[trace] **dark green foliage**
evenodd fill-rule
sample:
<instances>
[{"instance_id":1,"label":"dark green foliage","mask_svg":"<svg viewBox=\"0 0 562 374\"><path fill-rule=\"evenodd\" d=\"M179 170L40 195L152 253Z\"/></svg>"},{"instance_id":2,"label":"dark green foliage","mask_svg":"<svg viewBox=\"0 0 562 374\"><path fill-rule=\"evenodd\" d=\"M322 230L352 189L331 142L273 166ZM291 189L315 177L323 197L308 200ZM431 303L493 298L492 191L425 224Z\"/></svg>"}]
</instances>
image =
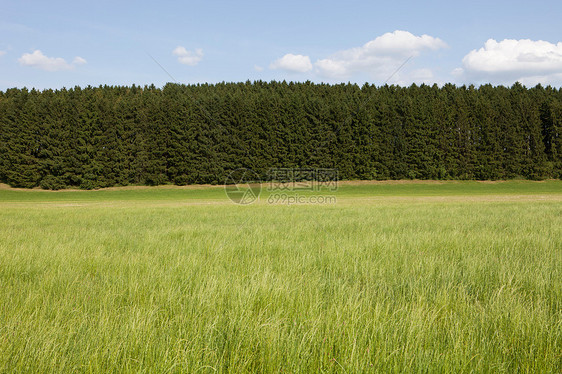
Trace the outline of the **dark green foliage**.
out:
<instances>
[{"instance_id":1,"label":"dark green foliage","mask_svg":"<svg viewBox=\"0 0 562 374\"><path fill-rule=\"evenodd\" d=\"M114 87L110 86L38 91L23 89L11 89L0 93L0 181L15 187L58 189L73 187L88 189L125 185L223 183L230 171L243 167L252 169L266 179L268 169L278 167L337 168L341 179L457 179L562 178L562 92L556 88L538 86L530 90L517 83L510 88L485 85L478 88L471 87L413 85L408 87L343 84L337 85L257 81L257 82L186 85L168 84L161 89L151 86Z\"/></svg>"}]
</instances>

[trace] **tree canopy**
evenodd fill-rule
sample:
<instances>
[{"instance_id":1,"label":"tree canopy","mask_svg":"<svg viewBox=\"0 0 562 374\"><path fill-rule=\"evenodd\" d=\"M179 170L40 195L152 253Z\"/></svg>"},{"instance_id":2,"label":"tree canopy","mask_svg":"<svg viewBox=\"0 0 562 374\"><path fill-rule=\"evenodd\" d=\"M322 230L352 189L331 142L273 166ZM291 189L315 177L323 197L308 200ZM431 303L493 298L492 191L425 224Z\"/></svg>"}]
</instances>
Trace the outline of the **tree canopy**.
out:
<instances>
[{"instance_id":1,"label":"tree canopy","mask_svg":"<svg viewBox=\"0 0 562 374\"><path fill-rule=\"evenodd\" d=\"M485 180L520 178L534 179L562 178L562 93L560 89L538 86L529 89L517 83L511 87L496 86L414 85L409 87L344 84L325 84L258 81L254 82L186 85L168 84L162 88L151 86L106 86L51 90L9 89L0 93L0 181L16 187L56 189L74 187L87 189L112 186L137 185L223 183L229 173L238 168L250 168L265 177L270 167L337 168L341 179L474 179Z\"/></svg>"}]
</instances>

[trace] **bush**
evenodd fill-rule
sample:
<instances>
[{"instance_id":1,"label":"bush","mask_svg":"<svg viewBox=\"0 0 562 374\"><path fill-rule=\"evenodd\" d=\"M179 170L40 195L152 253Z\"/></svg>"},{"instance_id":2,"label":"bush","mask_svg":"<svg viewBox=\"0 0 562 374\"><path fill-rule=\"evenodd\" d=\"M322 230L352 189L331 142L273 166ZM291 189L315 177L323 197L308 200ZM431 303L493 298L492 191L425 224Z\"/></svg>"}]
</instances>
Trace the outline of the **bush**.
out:
<instances>
[{"instance_id":1,"label":"bush","mask_svg":"<svg viewBox=\"0 0 562 374\"><path fill-rule=\"evenodd\" d=\"M50 175L43 178L40 183L40 187L43 189L48 190L58 190L63 189L66 187L64 183L59 177L55 177L55 176Z\"/></svg>"},{"instance_id":2,"label":"bush","mask_svg":"<svg viewBox=\"0 0 562 374\"><path fill-rule=\"evenodd\" d=\"M181 186L189 184L189 179L187 175L183 174L178 176L174 179L174 184Z\"/></svg>"}]
</instances>

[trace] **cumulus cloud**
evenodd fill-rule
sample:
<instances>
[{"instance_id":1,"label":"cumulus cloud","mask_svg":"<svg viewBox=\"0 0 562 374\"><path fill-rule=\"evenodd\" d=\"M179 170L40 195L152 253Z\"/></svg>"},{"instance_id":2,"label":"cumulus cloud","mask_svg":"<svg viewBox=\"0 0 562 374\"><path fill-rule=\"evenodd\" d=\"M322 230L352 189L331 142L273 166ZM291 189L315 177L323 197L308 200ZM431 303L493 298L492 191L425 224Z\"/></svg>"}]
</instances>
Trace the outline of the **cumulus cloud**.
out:
<instances>
[{"instance_id":1,"label":"cumulus cloud","mask_svg":"<svg viewBox=\"0 0 562 374\"><path fill-rule=\"evenodd\" d=\"M68 63L65 59L61 58L49 57L45 55L39 50L36 50L31 53L25 53L18 59L19 65L32 67L47 71L52 71L69 70L74 69L76 65L82 65L86 63L86 60L79 56L75 57L72 63Z\"/></svg>"},{"instance_id":2,"label":"cumulus cloud","mask_svg":"<svg viewBox=\"0 0 562 374\"><path fill-rule=\"evenodd\" d=\"M185 65L192 66L196 66L202 59L204 55L202 49L197 49L194 51L190 51L186 49L186 48L182 46L177 46L172 52L172 54L178 57L178 62Z\"/></svg>"},{"instance_id":3,"label":"cumulus cloud","mask_svg":"<svg viewBox=\"0 0 562 374\"><path fill-rule=\"evenodd\" d=\"M555 44L541 40L535 41L527 39L516 40L506 39L499 42L490 38L481 49L470 51L463 59L463 67L454 70L453 74L462 78L497 83L512 83L516 81L526 84L557 82L562 81L562 42Z\"/></svg>"},{"instance_id":4,"label":"cumulus cloud","mask_svg":"<svg viewBox=\"0 0 562 374\"><path fill-rule=\"evenodd\" d=\"M284 70L289 72L302 73L310 71L314 68L309 57L304 55L297 55L289 53L278 59L270 64L270 69L275 69Z\"/></svg>"},{"instance_id":5,"label":"cumulus cloud","mask_svg":"<svg viewBox=\"0 0 562 374\"><path fill-rule=\"evenodd\" d=\"M387 77L407 58L411 56L417 56L425 51L432 51L448 47L442 39L426 35L416 36L409 32L398 30L391 33L387 33L368 42L362 46L340 51L326 58L316 61L314 65L319 74L326 77L340 79L349 77L356 73L367 73L376 78L383 79ZM427 75L427 71L423 75Z\"/></svg>"}]
</instances>

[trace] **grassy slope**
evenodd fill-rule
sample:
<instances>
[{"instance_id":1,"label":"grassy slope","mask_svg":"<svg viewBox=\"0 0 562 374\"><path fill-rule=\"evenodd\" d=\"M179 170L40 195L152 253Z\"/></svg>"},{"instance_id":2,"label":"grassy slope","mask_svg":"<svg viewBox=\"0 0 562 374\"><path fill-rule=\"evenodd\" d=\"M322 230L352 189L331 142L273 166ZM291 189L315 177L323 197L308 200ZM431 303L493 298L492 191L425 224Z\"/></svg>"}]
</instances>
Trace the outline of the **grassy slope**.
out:
<instances>
[{"instance_id":1,"label":"grassy slope","mask_svg":"<svg viewBox=\"0 0 562 374\"><path fill-rule=\"evenodd\" d=\"M247 206L229 204L221 188L172 188L63 192L0 190L0 371L88 371L213 372L217 371L338 372L425 370L510 372L515 371L561 372L562 362L562 182L460 182L408 184L353 184L340 187L337 205L272 206L264 203ZM451 196L442 200L423 199L427 196ZM485 197L508 196L505 201Z\"/></svg>"}]
</instances>

